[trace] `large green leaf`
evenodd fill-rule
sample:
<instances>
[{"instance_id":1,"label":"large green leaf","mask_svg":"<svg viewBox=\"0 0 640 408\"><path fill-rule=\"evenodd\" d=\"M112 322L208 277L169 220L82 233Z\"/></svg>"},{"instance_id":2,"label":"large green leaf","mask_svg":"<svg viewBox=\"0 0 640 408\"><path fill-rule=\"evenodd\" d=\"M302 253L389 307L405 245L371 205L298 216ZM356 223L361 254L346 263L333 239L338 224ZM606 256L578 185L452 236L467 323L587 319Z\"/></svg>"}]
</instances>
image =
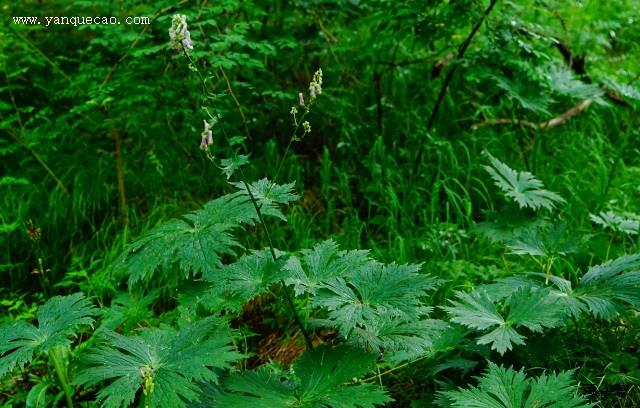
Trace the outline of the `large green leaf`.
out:
<instances>
[{"instance_id":1,"label":"large green leaf","mask_svg":"<svg viewBox=\"0 0 640 408\"><path fill-rule=\"evenodd\" d=\"M224 393L216 398L220 407L236 408L254 407L259 408L285 407L308 408L317 408L321 407L332 408L370 408L392 401L382 388L374 383L359 383L355 380L372 370L375 363L375 355L361 350L344 346L333 349L325 345L306 352L296 360L289 374L284 375L276 375L265 368L247 372L233 376L223 381Z\"/></svg>"},{"instance_id":2,"label":"large green leaf","mask_svg":"<svg viewBox=\"0 0 640 408\"><path fill-rule=\"evenodd\" d=\"M572 372L564 371L557 374L543 374L536 378L527 378L523 370L516 371L511 368L505 368L490 362L484 376L478 378L479 383L477 387L473 386L466 389L461 388L455 391L448 391L440 392L440 405L445 407L460 408L584 408L593 406L582 397L575 395L577 386L571 378Z\"/></svg>"},{"instance_id":3,"label":"large green leaf","mask_svg":"<svg viewBox=\"0 0 640 408\"><path fill-rule=\"evenodd\" d=\"M566 201L557 194L544 189L543 183L528 172L517 172L487 152L483 152L489 159L491 166L484 166L485 170L489 173L494 180L496 185L503 191L505 195L513 200L522 208L530 208L534 210L541 208L552 210L558 204Z\"/></svg>"},{"instance_id":4,"label":"large green leaf","mask_svg":"<svg viewBox=\"0 0 640 408\"><path fill-rule=\"evenodd\" d=\"M223 254L235 255L234 249L239 248L240 244L232 234L233 230L244 224L254 225L258 218L249 198L239 193L224 196L209 202L202 209L189 213L178 219L169 220L155 227L128 246L113 265L115 272L129 275L129 285L152 278L159 270L169 272L172 265L177 264L185 276L198 274L220 266L220 258Z\"/></svg>"},{"instance_id":5,"label":"large green leaf","mask_svg":"<svg viewBox=\"0 0 640 408\"><path fill-rule=\"evenodd\" d=\"M46 352L55 346L70 346L70 339L75 333L80 326L92 325L93 321L92 317L97 312L89 300L80 293L67 296L57 296L50 299L38 309L37 318L38 326L22 321L17 321L0 325L0 378L17 366L22 368L36 356Z\"/></svg>"},{"instance_id":6,"label":"large green leaf","mask_svg":"<svg viewBox=\"0 0 640 408\"><path fill-rule=\"evenodd\" d=\"M82 362L84 366L75 379L76 384L96 385L108 381L97 394L97 398L105 407L112 408L131 406L140 390L145 394L147 403L152 407L186 407L186 401L198 401L200 391L199 382L217 382L218 376L217 369L229 368L231 363L240 359L241 355L236 352L231 345L232 333L224 321L216 318L207 318L198 321L177 331L171 328L153 329L142 329L139 336L124 336L117 333L107 331L101 333L102 345L89 350L83 357Z\"/></svg>"}]
</instances>

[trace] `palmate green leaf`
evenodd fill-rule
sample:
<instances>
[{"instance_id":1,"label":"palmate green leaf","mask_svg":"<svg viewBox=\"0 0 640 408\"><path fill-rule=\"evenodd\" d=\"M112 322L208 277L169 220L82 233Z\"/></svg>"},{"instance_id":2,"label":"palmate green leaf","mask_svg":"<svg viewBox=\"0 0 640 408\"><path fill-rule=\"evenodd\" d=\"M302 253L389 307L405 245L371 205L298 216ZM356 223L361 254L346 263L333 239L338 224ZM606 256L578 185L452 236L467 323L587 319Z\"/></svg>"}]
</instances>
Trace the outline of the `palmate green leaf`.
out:
<instances>
[{"instance_id":1,"label":"palmate green leaf","mask_svg":"<svg viewBox=\"0 0 640 408\"><path fill-rule=\"evenodd\" d=\"M286 221L286 218L279 208L277 204L287 204L300 198L300 196L296 195L293 191L295 184L294 182L283 185L279 185L270 181L266 178L265 178L249 184L249 190L258 204L263 215L267 215L276 217ZM240 193L247 197L249 196L246 186L241 182L233 182L232 184L240 190Z\"/></svg>"},{"instance_id":2,"label":"palmate green leaf","mask_svg":"<svg viewBox=\"0 0 640 408\"><path fill-rule=\"evenodd\" d=\"M82 293L77 293L69 296L57 296L50 299L38 309L37 317L38 327L26 322L20 321L0 325L0 378L17 366L22 368L36 356L47 351L55 346L69 346L71 338L79 327L93 324L93 317L97 312L90 301L86 299Z\"/></svg>"},{"instance_id":3,"label":"palmate green leaf","mask_svg":"<svg viewBox=\"0 0 640 408\"><path fill-rule=\"evenodd\" d=\"M440 392L440 405L444 407L459 408L583 408L594 406L580 396L575 396L577 387L571 378L572 372L564 371L557 374L553 373L549 375L544 374L536 378L527 378L523 370L516 371L511 368L505 368L490 362L484 376L478 378L479 383L477 387Z\"/></svg>"},{"instance_id":4,"label":"palmate green leaf","mask_svg":"<svg viewBox=\"0 0 640 408\"><path fill-rule=\"evenodd\" d=\"M352 338L356 344L362 347L385 351L385 361L398 364L401 362L416 359L423 355L426 349L431 348L433 344L432 339L436 337L446 329L446 323L440 320L430 319L411 321L395 318L378 318L367 322L366 328L355 327Z\"/></svg>"},{"instance_id":5,"label":"palmate green leaf","mask_svg":"<svg viewBox=\"0 0 640 408\"><path fill-rule=\"evenodd\" d=\"M236 170L240 168L240 167L249 163L249 155L240 155L242 154L226 159L222 159L220 165L221 163L222 170L228 179L233 175Z\"/></svg>"},{"instance_id":6,"label":"palmate green leaf","mask_svg":"<svg viewBox=\"0 0 640 408\"><path fill-rule=\"evenodd\" d=\"M606 229L610 229L615 232L620 232L629 235L638 235L640 228L640 222L637 218L637 215L633 214L637 219L626 218L609 211L605 212L600 212L598 215L590 214L590 220Z\"/></svg>"},{"instance_id":7,"label":"palmate green leaf","mask_svg":"<svg viewBox=\"0 0 640 408\"><path fill-rule=\"evenodd\" d=\"M548 106L552 101L547 92L540 92L534 81L521 78L513 81L505 76L490 75L490 78L495 82L497 86L505 91L509 98L517 102L523 108L530 111L548 114Z\"/></svg>"},{"instance_id":8,"label":"palmate green leaf","mask_svg":"<svg viewBox=\"0 0 640 408\"><path fill-rule=\"evenodd\" d=\"M513 200L522 208L529 208L536 210L543 208L550 210L554 209L557 204L564 203L564 199L555 193L544 189L543 183L537 179L530 172L517 172L485 151L484 153L490 160L492 166L484 166L485 170L489 173L494 180L496 185L505 193L505 195Z\"/></svg>"},{"instance_id":9,"label":"palmate green leaf","mask_svg":"<svg viewBox=\"0 0 640 408\"><path fill-rule=\"evenodd\" d=\"M359 349L343 346L333 349L325 346L321 346L305 353L295 361L290 374L285 377L271 372L264 368L235 375L223 381L223 386L226 391L217 400L219 406L234 408L254 407L259 408L283 407L312 408L320 407L333 408L371 408L392 401L382 388L374 384L364 383L353 383L354 379L371 371L375 365L376 355Z\"/></svg>"},{"instance_id":10,"label":"palmate green leaf","mask_svg":"<svg viewBox=\"0 0 640 408\"><path fill-rule=\"evenodd\" d=\"M485 291L481 290L475 290L470 293L457 292L457 301L450 300L452 306L442 307L453 316L451 320L452 321L477 330L483 330L497 325L501 325L505 323L504 319L498 311L496 306Z\"/></svg>"},{"instance_id":11,"label":"palmate green leaf","mask_svg":"<svg viewBox=\"0 0 640 408\"><path fill-rule=\"evenodd\" d=\"M224 266L214 272L205 274L204 279L211 283L210 288L205 294L203 300L217 310L225 310L240 311L243 305L259 294L267 292L271 285L282 281L288 274L284 267L287 258L276 252L277 260L273 260L270 250L265 249L258 251L253 251L249 254L242 257L236 262Z\"/></svg>"},{"instance_id":12,"label":"palmate green leaf","mask_svg":"<svg viewBox=\"0 0 640 408\"><path fill-rule=\"evenodd\" d=\"M170 220L155 227L128 246L114 263L113 268L116 273L129 275L129 285L151 278L160 270L167 272L173 264L178 264L185 276L195 275L216 267L220 266L220 258L222 254L235 255L234 249L241 247L231 232L243 224L254 225L258 218L248 197L236 192L208 202L202 209L185 214L182 218Z\"/></svg>"},{"instance_id":13,"label":"palmate green leaf","mask_svg":"<svg viewBox=\"0 0 640 408\"><path fill-rule=\"evenodd\" d=\"M566 224L559 222L552 225L546 225L542 227L529 230L528 233L507 242L506 246L510 249L512 254L548 257L557 256L562 257L568 254L577 252L580 248L580 243L570 234L566 231Z\"/></svg>"},{"instance_id":14,"label":"palmate green leaf","mask_svg":"<svg viewBox=\"0 0 640 408\"><path fill-rule=\"evenodd\" d=\"M507 322L519 326L525 327L531 331L541 333L544 327L551 328L561 325L563 321L563 310L556 303L556 298L550 295L549 289L537 289L534 287L530 286L528 287L522 287L512 294L507 303L509 310Z\"/></svg>"},{"instance_id":15,"label":"palmate green leaf","mask_svg":"<svg viewBox=\"0 0 640 408\"><path fill-rule=\"evenodd\" d=\"M459 292L457 301L451 301L452 306L442 307L452 316L451 321L479 331L492 330L478 338L478 343L491 345L491 348L502 354L512 349L513 344L524 345L525 336L516 331L516 327L524 327L534 332L542 332L543 328L552 328L563 324L564 308L558 302L557 297L552 295L550 289L537 287L531 284L518 287L506 297L505 307L509 310L505 319L494 302L484 288L479 288L468 294ZM517 280L514 284L519 285Z\"/></svg>"},{"instance_id":16,"label":"palmate green leaf","mask_svg":"<svg viewBox=\"0 0 640 408\"><path fill-rule=\"evenodd\" d=\"M581 279L579 284L575 289L574 294L595 317L610 319L616 316L625 309L625 304L635 307L640 307L640 254L627 255L590 268Z\"/></svg>"},{"instance_id":17,"label":"palmate green leaf","mask_svg":"<svg viewBox=\"0 0 640 408\"><path fill-rule=\"evenodd\" d=\"M328 312L328 318L324 325L337 327L343 337L360 344L379 349L381 344L396 347L388 351L396 351L415 348L417 337L425 346L429 344L425 331L407 323L417 323L424 319L429 310L423 302L428 293L435 288L439 281L425 274L419 274L420 265L401 265L393 264L385 265L370 260L361 267L351 270L347 276L332 278L322 283L312 302L315 307L325 308Z\"/></svg>"},{"instance_id":18,"label":"palmate green leaf","mask_svg":"<svg viewBox=\"0 0 640 408\"><path fill-rule=\"evenodd\" d=\"M581 100L589 99L593 99L602 104L607 104L601 97L604 95L604 91L596 84L590 83L592 84L586 83L574 77L574 74L567 67L553 66L549 71L550 83L551 89L555 92L562 95Z\"/></svg>"},{"instance_id":19,"label":"palmate green leaf","mask_svg":"<svg viewBox=\"0 0 640 408\"><path fill-rule=\"evenodd\" d=\"M170 328L140 330L140 336L124 336L114 332L101 332L103 346L89 350L82 360L84 367L73 381L77 384L96 385L105 381L110 382L97 393L97 400L106 407L112 408L131 406L140 390L147 393L146 400L151 407L186 407L186 401L198 401L200 389L197 382L217 382L219 376L215 370L229 368L231 363L240 359L241 355L231 347L232 333L224 321L217 318L205 318L177 331Z\"/></svg>"},{"instance_id":20,"label":"palmate green leaf","mask_svg":"<svg viewBox=\"0 0 640 408\"><path fill-rule=\"evenodd\" d=\"M326 240L316 245L311 249L305 249L301 251L302 258L292 256L288 261L285 267L290 276L285 282L294 286L295 293L298 295L305 293L315 294L325 281L335 277L345 276L357 269L366 268L371 260L368 251L355 250L353 251L339 251L338 246L333 240Z\"/></svg>"},{"instance_id":21,"label":"palmate green leaf","mask_svg":"<svg viewBox=\"0 0 640 408\"><path fill-rule=\"evenodd\" d=\"M119 328L118 332L123 333L127 333L140 324L147 322L153 318L153 313L151 309L151 304L160 296L160 290L158 289L152 291L144 296L131 293L120 293L112 300L111 305L105 312L100 328L101 329L115 330Z\"/></svg>"}]
</instances>

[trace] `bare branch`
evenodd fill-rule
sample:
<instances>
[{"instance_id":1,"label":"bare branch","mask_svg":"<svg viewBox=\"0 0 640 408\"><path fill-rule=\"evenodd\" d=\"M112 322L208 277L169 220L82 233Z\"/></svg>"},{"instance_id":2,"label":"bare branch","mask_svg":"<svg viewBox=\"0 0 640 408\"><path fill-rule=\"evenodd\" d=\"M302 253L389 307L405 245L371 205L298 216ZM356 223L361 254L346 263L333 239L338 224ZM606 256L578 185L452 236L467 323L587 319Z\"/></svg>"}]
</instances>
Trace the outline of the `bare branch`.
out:
<instances>
[{"instance_id":1,"label":"bare branch","mask_svg":"<svg viewBox=\"0 0 640 408\"><path fill-rule=\"evenodd\" d=\"M539 123L535 123L527 120L513 119L503 118L499 119L487 120L483 122L475 124L470 127L474 130L487 126L506 125L511 125L524 126L536 130L544 130L557 127L565 123L574 117L580 114L588 108L593 103L593 99L586 99L565 112L550 120Z\"/></svg>"}]
</instances>

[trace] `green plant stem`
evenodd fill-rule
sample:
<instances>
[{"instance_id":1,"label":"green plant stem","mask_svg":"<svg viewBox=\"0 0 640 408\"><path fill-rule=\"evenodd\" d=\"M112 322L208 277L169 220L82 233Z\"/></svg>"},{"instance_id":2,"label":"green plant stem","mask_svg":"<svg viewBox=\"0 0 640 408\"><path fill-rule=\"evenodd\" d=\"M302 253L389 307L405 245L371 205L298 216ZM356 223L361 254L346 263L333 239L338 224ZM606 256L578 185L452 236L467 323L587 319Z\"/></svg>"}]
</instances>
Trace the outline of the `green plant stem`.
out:
<instances>
[{"instance_id":1,"label":"green plant stem","mask_svg":"<svg viewBox=\"0 0 640 408\"><path fill-rule=\"evenodd\" d=\"M262 215L260 208L253 194L247 181L247 178L242 168L238 168L241 179L258 217L260 223L263 227L272 258L275 262L277 259L274 246L267 226ZM291 310L295 322L299 328L302 334L308 349L313 349L313 345L310 337L301 321L290 294L283 279L281 283L286 300ZM221 118L213 101L210 102L215 115L217 122L234 158L237 157L225 128L222 123ZM196 66L194 61L185 51L184 53L191 65L198 75L202 83L205 96L208 100L208 92L206 80L202 75L200 71Z\"/></svg>"},{"instance_id":2,"label":"green plant stem","mask_svg":"<svg viewBox=\"0 0 640 408\"><path fill-rule=\"evenodd\" d=\"M8 134L21 146L30 152L36 160L46 171L54 180L60 189L68 196L71 194L69 192L62 182L56 175L53 171L47 164L40 156L37 152L27 145L27 143L23 141L21 137L16 135L12 132L9 131Z\"/></svg>"},{"instance_id":3,"label":"green plant stem","mask_svg":"<svg viewBox=\"0 0 640 408\"><path fill-rule=\"evenodd\" d=\"M426 353L425 355L414 360L409 361L399 365L391 368L383 372L380 372L378 367L378 373L362 380L362 382L367 382L378 379L381 383L381 377L385 375L396 371L410 365L423 360L430 356Z\"/></svg>"},{"instance_id":4,"label":"green plant stem","mask_svg":"<svg viewBox=\"0 0 640 408\"><path fill-rule=\"evenodd\" d=\"M68 408L73 408L72 395L72 391L68 379L66 367L64 361L64 356L66 349L64 346L55 346L50 349L48 353L50 359L53 364L58 378L64 392Z\"/></svg>"}]
</instances>

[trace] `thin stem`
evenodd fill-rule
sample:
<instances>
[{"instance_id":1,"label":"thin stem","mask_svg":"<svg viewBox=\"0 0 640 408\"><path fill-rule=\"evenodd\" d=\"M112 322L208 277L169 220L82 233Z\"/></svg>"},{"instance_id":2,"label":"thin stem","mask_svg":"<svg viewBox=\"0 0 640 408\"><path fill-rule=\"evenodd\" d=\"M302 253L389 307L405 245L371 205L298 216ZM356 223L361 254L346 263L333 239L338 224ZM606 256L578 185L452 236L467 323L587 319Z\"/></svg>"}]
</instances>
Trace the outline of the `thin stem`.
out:
<instances>
[{"instance_id":1,"label":"thin stem","mask_svg":"<svg viewBox=\"0 0 640 408\"><path fill-rule=\"evenodd\" d=\"M247 177L241 167L238 170L240 174L243 185L246 190L252 204L264 231L272 258L275 262L277 258L272 240L268 228L256 199L253 194L247 181ZM290 294L284 280L280 280L285 297L293 315L295 322L300 329L308 349L313 349L313 344L298 314ZM217 122L234 158L238 157L222 122L216 106L211 98L211 105ZM205 95L209 100L207 85L206 81L190 56L186 52L184 53L190 62L193 68L197 72L202 84Z\"/></svg>"},{"instance_id":2,"label":"thin stem","mask_svg":"<svg viewBox=\"0 0 640 408\"><path fill-rule=\"evenodd\" d=\"M276 182L283 165L286 157L294 141L299 140L296 135L301 124L309 112L309 107L306 108L300 119L294 118L294 123L295 127L292 133L292 136L289 141L285 149L284 153L277 166L275 174L273 178L273 182Z\"/></svg>"},{"instance_id":3,"label":"thin stem","mask_svg":"<svg viewBox=\"0 0 640 408\"><path fill-rule=\"evenodd\" d=\"M16 135L12 132L8 130L8 134L15 139L17 143L24 148L29 151L36 160L46 171L54 180L61 189L66 195L70 195L68 190L61 181L47 164L34 149L31 148L27 143L22 140L22 138Z\"/></svg>"},{"instance_id":4,"label":"thin stem","mask_svg":"<svg viewBox=\"0 0 640 408\"><path fill-rule=\"evenodd\" d=\"M430 356L427 354L414 360L409 361L399 365L391 368L383 372L380 372L378 368L378 373L362 380L362 382L366 382L378 379L381 381L381 377L385 375L398 370L415 363L425 359Z\"/></svg>"}]
</instances>

